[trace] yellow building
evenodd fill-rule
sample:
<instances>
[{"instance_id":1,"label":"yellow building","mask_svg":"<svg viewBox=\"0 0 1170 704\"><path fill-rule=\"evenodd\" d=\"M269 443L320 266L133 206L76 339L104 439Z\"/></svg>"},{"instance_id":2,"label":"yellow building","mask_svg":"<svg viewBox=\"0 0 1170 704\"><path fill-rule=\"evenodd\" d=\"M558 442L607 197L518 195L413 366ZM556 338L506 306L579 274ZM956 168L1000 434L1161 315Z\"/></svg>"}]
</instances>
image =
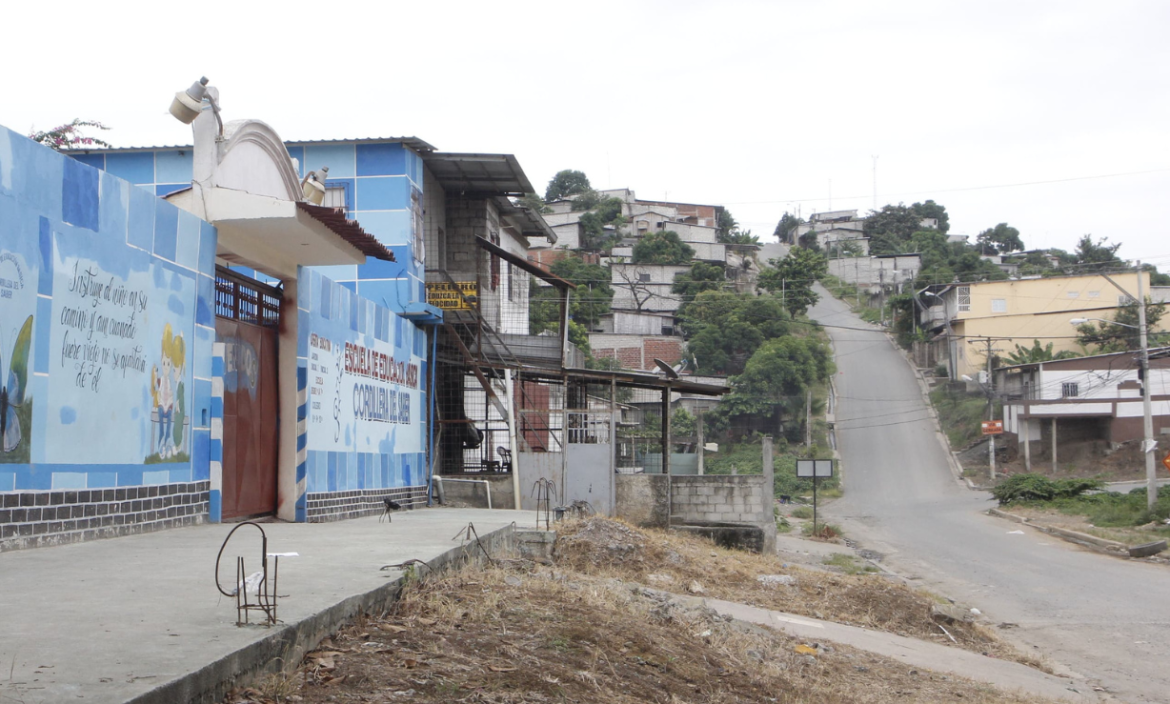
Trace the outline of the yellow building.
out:
<instances>
[{"instance_id":1,"label":"yellow building","mask_svg":"<svg viewBox=\"0 0 1170 704\"><path fill-rule=\"evenodd\" d=\"M1114 318L1119 306L1138 296L1138 273L1128 272L1061 277L962 283L933 287L919 295L919 300L926 308L922 316L924 325L934 332L935 358L946 364L951 378L958 379L965 375L975 377L987 368L987 337L994 338L993 353L1005 356L1015 350L1015 346L1031 347L1035 339L1045 346L1052 342L1054 353L1067 350L1085 354L1095 350L1083 350L1076 342L1077 330L1069 321L1075 318ZM1143 271L1141 284L1145 297L1151 294L1149 273ZM1165 318L1154 330L1167 331Z\"/></svg>"}]
</instances>

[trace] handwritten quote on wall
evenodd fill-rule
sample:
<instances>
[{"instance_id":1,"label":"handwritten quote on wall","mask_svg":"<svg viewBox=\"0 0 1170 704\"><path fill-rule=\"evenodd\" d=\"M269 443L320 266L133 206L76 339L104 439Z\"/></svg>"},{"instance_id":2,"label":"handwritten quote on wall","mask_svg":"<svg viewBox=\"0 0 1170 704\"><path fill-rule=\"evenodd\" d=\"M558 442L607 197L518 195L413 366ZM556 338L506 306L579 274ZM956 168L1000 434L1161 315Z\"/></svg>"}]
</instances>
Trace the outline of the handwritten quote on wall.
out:
<instances>
[{"instance_id":1,"label":"handwritten quote on wall","mask_svg":"<svg viewBox=\"0 0 1170 704\"><path fill-rule=\"evenodd\" d=\"M94 262L76 261L57 323L65 329L60 352L60 366L75 373L74 382L77 387L98 393L105 372L125 378L129 372L145 373L147 365L144 355L144 346L139 340L141 318L147 307L148 297L146 290L132 288L119 278L104 271Z\"/></svg>"}]
</instances>

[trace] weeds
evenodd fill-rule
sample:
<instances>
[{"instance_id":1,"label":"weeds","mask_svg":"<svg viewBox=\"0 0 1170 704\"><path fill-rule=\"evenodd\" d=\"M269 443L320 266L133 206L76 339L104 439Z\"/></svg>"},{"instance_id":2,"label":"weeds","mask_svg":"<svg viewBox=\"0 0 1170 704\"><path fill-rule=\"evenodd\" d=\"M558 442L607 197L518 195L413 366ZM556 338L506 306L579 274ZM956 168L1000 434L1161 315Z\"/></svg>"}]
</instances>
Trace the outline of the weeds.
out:
<instances>
[{"instance_id":1,"label":"weeds","mask_svg":"<svg viewBox=\"0 0 1170 704\"><path fill-rule=\"evenodd\" d=\"M843 553L835 553L822 559L822 564L840 569L846 574L853 575L872 573L877 572L879 568L860 560L855 556Z\"/></svg>"}]
</instances>

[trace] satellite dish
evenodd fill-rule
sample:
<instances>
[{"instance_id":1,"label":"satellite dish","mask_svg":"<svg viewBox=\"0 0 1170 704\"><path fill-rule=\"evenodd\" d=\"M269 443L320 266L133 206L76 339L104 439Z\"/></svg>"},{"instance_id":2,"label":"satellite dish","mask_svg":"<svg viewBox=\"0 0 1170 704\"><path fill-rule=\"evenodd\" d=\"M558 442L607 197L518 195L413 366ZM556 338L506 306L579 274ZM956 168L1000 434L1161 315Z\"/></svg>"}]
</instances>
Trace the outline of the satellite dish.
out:
<instances>
[{"instance_id":1,"label":"satellite dish","mask_svg":"<svg viewBox=\"0 0 1170 704\"><path fill-rule=\"evenodd\" d=\"M666 362L657 358L652 359L656 365L665 375L669 379L675 379L679 378L677 371Z\"/></svg>"}]
</instances>

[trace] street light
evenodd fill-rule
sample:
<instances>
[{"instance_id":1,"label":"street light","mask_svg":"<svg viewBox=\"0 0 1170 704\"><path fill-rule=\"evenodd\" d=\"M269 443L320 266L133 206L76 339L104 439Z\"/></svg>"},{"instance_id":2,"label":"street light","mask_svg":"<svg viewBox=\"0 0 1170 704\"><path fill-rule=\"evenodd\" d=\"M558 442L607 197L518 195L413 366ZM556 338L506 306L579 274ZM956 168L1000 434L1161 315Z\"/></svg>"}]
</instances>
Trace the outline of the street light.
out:
<instances>
[{"instance_id":1,"label":"street light","mask_svg":"<svg viewBox=\"0 0 1170 704\"><path fill-rule=\"evenodd\" d=\"M1116 321L1097 318L1073 318L1068 322L1073 325L1081 325L1092 321L1124 327L1138 330L1141 350L1141 368L1143 407L1143 440L1142 449L1145 460L1147 481L1147 500L1148 510L1153 511L1158 497L1155 463L1153 452L1157 444L1153 439L1153 426L1152 417L1149 367L1148 330L1144 300L1141 296L1141 274L1139 270L1138 280L1139 292L1138 308L1140 324L1136 326Z\"/></svg>"}]
</instances>

